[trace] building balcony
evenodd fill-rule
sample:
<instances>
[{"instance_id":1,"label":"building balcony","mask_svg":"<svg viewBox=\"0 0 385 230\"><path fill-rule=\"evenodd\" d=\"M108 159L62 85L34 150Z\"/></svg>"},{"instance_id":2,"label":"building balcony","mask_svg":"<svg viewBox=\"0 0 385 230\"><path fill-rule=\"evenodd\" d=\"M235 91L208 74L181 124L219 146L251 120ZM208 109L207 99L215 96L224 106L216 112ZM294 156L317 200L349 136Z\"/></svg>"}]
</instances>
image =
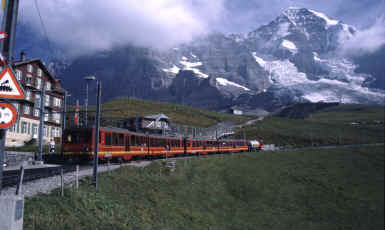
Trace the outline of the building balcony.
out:
<instances>
[{"instance_id":1,"label":"building balcony","mask_svg":"<svg viewBox=\"0 0 385 230\"><path fill-rule=\"evenodd\" d=\"M44 120L44 123L51 124L52 125L61 126L61 120L53 119L51 118L47 120Z\"/></svg>"},{"instance_id":2,"label":"building balcony","mask_svg":"<svg viewBox=\"0 0 385 230\"><path fill-rule=\"evenodd\" d=\"M65 91L63 88L59 87L54 87L53 86L52 91L57 93L62 94L64 95Z\"/></svg>"}]
</instances>

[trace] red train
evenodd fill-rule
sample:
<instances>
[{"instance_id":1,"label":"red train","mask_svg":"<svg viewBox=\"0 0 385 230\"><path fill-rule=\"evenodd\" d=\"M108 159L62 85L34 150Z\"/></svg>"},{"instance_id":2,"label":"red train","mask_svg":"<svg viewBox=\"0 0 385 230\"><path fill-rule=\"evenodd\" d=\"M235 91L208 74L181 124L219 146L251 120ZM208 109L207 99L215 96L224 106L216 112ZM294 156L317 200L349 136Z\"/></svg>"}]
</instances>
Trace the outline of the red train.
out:
<instances>
[{"instance_id":1,"label":"red train","mask_svg":"<svg viewBox=\"0 0 385 230\"><path fill-rule=\"evenodd\" d=\"M181 138L173 138L169 137L148 135L132 132L124 129L108 127L101 127L99 135L99 148L98 155L99 159L117 159L126 161L138 157L144 157L149 158L165 156L167 151L167 156L190 155L231 152L239 152L248 151L248 142L245 140L208 140ZM81 160L89 160L93 158L94 148L94 136L95 128L73 128L64 130L63 137L63 153L65 158Z\"/></svg>"}]
</instances>

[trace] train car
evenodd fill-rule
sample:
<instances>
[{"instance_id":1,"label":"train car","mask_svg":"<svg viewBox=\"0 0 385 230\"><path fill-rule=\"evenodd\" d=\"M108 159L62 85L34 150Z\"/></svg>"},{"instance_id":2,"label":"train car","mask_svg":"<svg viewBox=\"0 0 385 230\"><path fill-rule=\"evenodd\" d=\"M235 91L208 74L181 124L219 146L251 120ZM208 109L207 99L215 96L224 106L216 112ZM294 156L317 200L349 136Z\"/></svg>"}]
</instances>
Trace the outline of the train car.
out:
<instances>
[{"instance_id":1,"label":"train car","mask_svg":"<svg viewBox=\"0 0 385 230\"><path fill-rule=\"evenodd\" d=\"M148 158L163 157L170 157L178 155L202 155L215 153L232 152L238 152L247 151L248 148L247 141L239 140L211 140L180 138L174 138L162 136L144 135L146 134L132 132L121 128L101 127L99 134L99 146L98 157L101 159L117 159L127 161L135 157L144 157ZM91 160L93 158L95 141L94 138L95 132L95 128L70 128L63 131L63 157L67 159L83 161Z\"/></svg>"}]
</instances>

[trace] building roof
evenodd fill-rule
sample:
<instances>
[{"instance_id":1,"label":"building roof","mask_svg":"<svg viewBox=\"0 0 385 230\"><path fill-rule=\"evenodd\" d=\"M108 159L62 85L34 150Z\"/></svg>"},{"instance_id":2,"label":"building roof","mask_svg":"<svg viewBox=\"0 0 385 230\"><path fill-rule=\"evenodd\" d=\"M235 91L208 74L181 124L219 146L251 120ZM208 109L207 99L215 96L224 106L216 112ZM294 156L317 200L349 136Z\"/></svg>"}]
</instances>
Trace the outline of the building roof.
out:
<instances>
[{"instance_id":1,"label":"building roof","mask_svg":"<svg viewBox=\"0 0 385 230\"><path fill-rule=\"evenodd\" d=\"M15 61L13 64L14 67L16 67L32 63L37 63L40 67L46 74L48 76L53 80L55 81L59 81L58 80L54 78L45 65L40 59L36 58L32 59L30 59L22 61Z\"/></svg>"},{"instance_id":2,"label":"building roof","mask_svg":"<svg viewBox=\"0 0 385 230\"><path fill-rule=\"evenodd\" d=\"M165 115L163 114L157 114L153 115L145 116L144 118L148 119L157 120L163 119L168 120L170 119Z\"/></svg>"},{"instance_id":3,"label":"building roof","mask_svg":"<svg viewBox=\"0 0 385 230\"><path fill-rule=\"evenodd\" d=\"M21 66L29 64L34 63L38 64L39 66L45 73L49 78L55 82L60 82L60 80L59 79L55 79L45 65L40 59L36 58L32 59L30 59L22 61L14 61L13 65L15 68ZM60 88L55 88L54 90L60 93L64 94L65 92L65 91L62 87L61 89L61 85L60 84Z\"/></svg>"}]
</instances>

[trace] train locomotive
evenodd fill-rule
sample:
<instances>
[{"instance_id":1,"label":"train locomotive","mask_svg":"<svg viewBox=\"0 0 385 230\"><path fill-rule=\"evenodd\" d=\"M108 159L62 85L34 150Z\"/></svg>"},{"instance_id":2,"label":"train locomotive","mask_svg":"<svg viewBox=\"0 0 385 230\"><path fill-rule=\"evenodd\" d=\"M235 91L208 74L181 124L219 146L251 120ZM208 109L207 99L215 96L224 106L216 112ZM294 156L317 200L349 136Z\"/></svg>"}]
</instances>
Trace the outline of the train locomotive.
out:
<instances>
[{"instance_id":1,"label":"train locomotive","mask_svg":"<svg viewBox=\"0 0 385 230\"><path fill-rule=\"evenodd\" d=\"M168 156L168 157L185 155L202 155L218 153L231 153L249 151L248 140L215 140L197 139L170 137L143 134L130 131L125 129L110 127L100 127L98 145L99 145L98 158L101 160L108 160L113 159L121 161L127 161L136 158L158 158ZM70 128L63 131L63 158L70 160L88 161L92 159L94 154L95 134L95 127L84 128L80 127L78 128Z\"/></svg>"}]
</instances>

